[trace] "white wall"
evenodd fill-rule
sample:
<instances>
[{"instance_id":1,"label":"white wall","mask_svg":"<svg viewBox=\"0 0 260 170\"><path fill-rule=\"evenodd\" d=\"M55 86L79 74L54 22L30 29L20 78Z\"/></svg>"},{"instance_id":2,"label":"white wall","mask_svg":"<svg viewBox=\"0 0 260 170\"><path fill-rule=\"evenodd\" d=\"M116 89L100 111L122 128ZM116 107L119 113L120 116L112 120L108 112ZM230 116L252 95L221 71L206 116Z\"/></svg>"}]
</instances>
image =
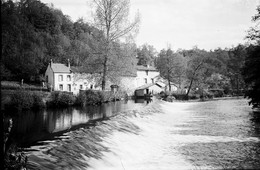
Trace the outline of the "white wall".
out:
<instances>
[{"instance_id":1,"label":"white wall","mask_svg":"<svg viewBox=\"0 0 260 170\"><path fill-rule=\"evenodd\" d=\"M121 80L121 82L119 86L120 88L121 89L127 92L129 94L127 95L132 95L134 94L134 90L137 88L137 84L136 77L122 77Z\"/></svg>"},{"instance_id":2,"label":"white wall","mask_svg":"<svg viewBox=\"0 0 260 170\"><path fill-rule=\"evenodd\" d=\"M73 80L72 76L74 76L70 73L54 73L54 91L60 91L59 86L59 85L63 85L63 90L61 91L68 91L67 87L68 87L69 84L71 87L71 93L73 88L73 83L72 79ZM61 75L63 76L63 80L61 81L59 80L59 76ZM67 75L70 75L71 78L69 82L67 79Z\"/></svg>"},{"instance_id":3,"label":"white wall","mask_svg":"<svg viewBox=\"0 0 260 170\"><path fill-rule=\"evenodd\" d=\"M171 91L177 91L178 90L177 86L173 85L171 85ZM170 85L166 84L165 89L167 91L169 91L169 86Z\"/></svg>"},{"instance_id":4,"label":"white wall","mask_svg":"<svg viewBox=\"0 0 260 170\"><path fill-rule=\"evenodd\" d=\"M45 80L47 84L47 85L49 88L51 84L53 88L54 83L53 80L53 72L51 68L50 69L50 65L48 65L48 66L45 73Z\"/></svg>"},{"instance_id":5,"label":"white wall","mask_svg":"<svg viewBox=\"0 0 260 170\"><path fill-rule=\"evenodd\" d=\"M158 73L160 72L154 71L148 71L148 76L146 72L146 71L137 70L137 87L139 87L145 84L146 84L145 82L145 78L147 79L147 84L152 83L152 79L153 79L160 74ZM155 79L154 82L155 84Z\"/></svg>"},{"instance_id":6,"label":"white wall","mask_svg":"<svg viewBox=\"0 0 260 170\"><path fill-rule=\"evenodd\" d=\"M152 94L156 94L162 92L160 91L164 91L165 90L159 87L159 86L155 84L156 85L154 85L150 87L149 86L149 90Z\"/></svg>"},{"instance_id":7,"label":"white wall","mask_svg":"<svg viewBox=\"0 0 260 170\"><path fill-rule=\"evenodd\" d=\"M83 90L91 89L91 85L93 90L101 90L101 87L99 86L97 86L97 84L100 78L100 75L98 74L90 74L82 73L84 74L78 73L74 73L73 76L73 84L74 84L73 88L73 92L74 94L78 94L80 89L80 85L82 85L82 90Z\"/></svg>"}]
</instances>

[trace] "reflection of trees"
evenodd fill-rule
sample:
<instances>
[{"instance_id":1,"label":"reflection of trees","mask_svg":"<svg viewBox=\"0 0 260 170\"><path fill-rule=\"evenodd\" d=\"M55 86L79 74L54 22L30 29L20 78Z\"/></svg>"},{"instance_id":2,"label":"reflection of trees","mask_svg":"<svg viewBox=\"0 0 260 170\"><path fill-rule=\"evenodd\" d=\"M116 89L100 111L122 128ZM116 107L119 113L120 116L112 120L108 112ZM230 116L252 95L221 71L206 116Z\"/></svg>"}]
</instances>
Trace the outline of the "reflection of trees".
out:
<instances>
[{"instance_id":1,"label":"reflection of trees","mask_svg":"<svg viewBox=\"0 0 260 170\"><path fill-rule=\"evenodd\" d=\"M22 144L27 143L31 141L33 141L39 137L41 131L42 132L44 129L44 122L43 115L44 111L32 112L34 111L22 111L24 112L17 115L19 116L16 116L13 118L14 122L13 121L13 126L11 134L13 139L19 143Z\"/></svg>"},{"instance_id":2,"label":"reflection of trees","mask_svg":"<svg viewBox=\"0 0 260 170\"><path fill-rule=\"evenodd\" d=\"M251 132L250 136L253 136L260 137L260 116L259 111L257 112L251 112L250 115L251 116L250 120L251 126L250 125L251 129L250 132Z\"/></svg>"}]
</instances>

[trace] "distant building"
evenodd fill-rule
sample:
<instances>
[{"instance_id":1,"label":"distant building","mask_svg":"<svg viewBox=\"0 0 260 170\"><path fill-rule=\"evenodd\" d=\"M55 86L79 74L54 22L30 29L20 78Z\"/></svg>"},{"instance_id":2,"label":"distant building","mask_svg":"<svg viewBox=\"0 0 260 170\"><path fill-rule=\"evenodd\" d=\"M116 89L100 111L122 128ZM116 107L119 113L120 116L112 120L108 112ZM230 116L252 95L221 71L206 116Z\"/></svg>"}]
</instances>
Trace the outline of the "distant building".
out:
<instances>
[{"instance_id":1,"label":"distant building","mask_svg":"<svg viewBox=\"0 0 260 170\"><path fill-rule=\"evenodd\" d=\"M137 68L137 75L136 79L137 83L137 87L147 84L153 83L154 85L157 76L161 75L160 74L156 69L155 67L147 65L146 67L141 65L142 66L138 65Z\"/></svg>"},{"instance_id":2,"label":"distant building","mask_svg":"<svg viewBox=\"0 0 260 170\"><path fill-rule=\"evenodd\" d=\"M159 76L159 72L152 66L146 65L148 66L138 65L137 64L135 73L128 74L121 77L121 81L119 87L120 85L121 89L127 91L129 95L133 95L135 91L136 90L147 85L155 84L156 80L155 77L158 76Z\"/></svg>"},{"instance_id":3,"label":"distant building","mask_svg":"<svg viewBox=\"0 0 260 170\"><path fill-rule=\"evenodd\" d=\"M59 63L54 63L53 64L52 59L48 66L45 73L45 78L48 89L49 88L53 91L64 91L71 92L74 94L78 94L80 90L93 89L100 89L96 83L98 82L97 80L100 76L100 74L89 74L91 73L82 72L80 68L72 67L70 65L69 59L67 65Z\"/></svg>"},{"instance_id":4,"label":"distant building","mask_svg":"<svg viewBox=\"0 0 260 170\"><path fill-rule=\"evenodd\" d=\"M45 73L45 78L47 87L53 91L64 91L71 92L76 95L81 90L93 89L96 90L101 90L101 73L93 73L89 70L83 67L76 67L70 66L69 59L67 64L56 63L50 62ZM135 70L120 76L119 81L113 82L107 81L106 86L106 90L111 87L117 86L119 90L125 91L130 95L134 94L135 90L146 89L145 94L147 92L155 94L165 90L167 84L164 81L160 76L159 72L152 66L146 65L148 66L143 66L137 65ZM176 88L173 83L172 91Z\"/></svg>"},{"instance_id":5,"label":"distant building","mask_svg":"<svg viewBox=\"0 0 260 170\"><path fill-rule=\"evenodd\" d=\"M159 92L163 91L162 87L156 83L149 83L151 84L146 84L137 88L135 91L135 96L139 97L143 97L147 95L152 95L157 93L161 93Z\"/></svg>"}]
</instances>

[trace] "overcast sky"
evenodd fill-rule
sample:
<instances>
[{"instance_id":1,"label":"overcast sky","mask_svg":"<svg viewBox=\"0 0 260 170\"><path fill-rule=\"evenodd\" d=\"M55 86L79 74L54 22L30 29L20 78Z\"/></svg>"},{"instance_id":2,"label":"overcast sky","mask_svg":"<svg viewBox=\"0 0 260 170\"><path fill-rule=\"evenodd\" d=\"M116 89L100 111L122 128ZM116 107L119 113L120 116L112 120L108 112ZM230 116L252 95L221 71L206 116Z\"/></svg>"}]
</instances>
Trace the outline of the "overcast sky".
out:
<instances>
[{"instance_id":1,"label":"overcast sky","mask_svg":"<svg viewBox=\"0 0 260 170\"><path fill-rule=\"evenodd\" d=\"M152 45L156 48L158 52L162 49L170 46L173 50L177 50L178 48L189 49L196 45L200 48L208 50L215 49L219 47L224 48L229 48L238 44L245 42L244 38L249 27L253 25L251 17L256 14L256 6L260 4L260 0L130 0L131 2L130 12L133 14L138 10L141 16L141 22L139 30L139 33L136 38L136 44L139 46L145 43ZM79 17L83 17L87 21L91 21L89 3L90 0L40 0L45 3L53 3L54 7L62 10L63 13L70 16L73 21L76 21Z\"/></svg>"}]
</instances>

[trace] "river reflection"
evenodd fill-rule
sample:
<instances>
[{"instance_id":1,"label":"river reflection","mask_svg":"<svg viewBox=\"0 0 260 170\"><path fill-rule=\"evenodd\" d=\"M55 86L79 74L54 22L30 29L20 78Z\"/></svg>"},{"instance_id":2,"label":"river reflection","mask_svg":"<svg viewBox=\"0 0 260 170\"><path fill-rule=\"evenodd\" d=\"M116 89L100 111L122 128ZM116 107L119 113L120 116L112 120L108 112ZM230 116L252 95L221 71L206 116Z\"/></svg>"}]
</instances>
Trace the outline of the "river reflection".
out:
<instances>
[{"instance_id":1,"label":"river reflection","mask_svg":"<svg viewBox=\"0 0 260 170\"><path fill-rule=\"evenodd\" d=\"M69 169L85 169L94 170L115 169L152 170L163 169L165 170L174 169L256 169L260 167L260 135L259 113L254 113L248 105L247 100L243 99L236 99L234 100L222 100L203 102L176 102L170 103L157 100L147 105L148 102L138 103L143 100L136 100L137 104L133 102L125 104L123 100L121 104L113 103L108 108L69 108L71 109L43 111L38 114L32 114L20 116L20 121L28 121L27 125L20 125L16 127L17 135L19 141L24 141L24 146L29 145L30 141L43 141L31 144L25 151L28 155L29 165L32 169ZM96 120L103 119L103 121L99 121L93 126L88 126L89 123L96 123L89 120ZM115 113L120 110L132 110L119 114ZM49 140L51 135L56 135L53 140Z\"/></svg>"},{"instance_id":2,"label":"river reflection","mask_svg":"<svg viewBox=\"0 0 260 170\"><path fill-rule=\"evenodd\" d=\"M24 147L29 146L34 143L40 140L46 140L52 138L59 133L60 133L81 127L86 126L89 122L91 120L105 119L117 114L118 112L130 110L137 109L141 108L147 104L146 100L141 101L126 100L120 101L108 103L103 104L99 106L75 107L65 108L61 109L46 109L35 112L29 111L24 112L17 117L14 117L14 124L11 135L16 143Z\"/></svg>"}]
</instances>

